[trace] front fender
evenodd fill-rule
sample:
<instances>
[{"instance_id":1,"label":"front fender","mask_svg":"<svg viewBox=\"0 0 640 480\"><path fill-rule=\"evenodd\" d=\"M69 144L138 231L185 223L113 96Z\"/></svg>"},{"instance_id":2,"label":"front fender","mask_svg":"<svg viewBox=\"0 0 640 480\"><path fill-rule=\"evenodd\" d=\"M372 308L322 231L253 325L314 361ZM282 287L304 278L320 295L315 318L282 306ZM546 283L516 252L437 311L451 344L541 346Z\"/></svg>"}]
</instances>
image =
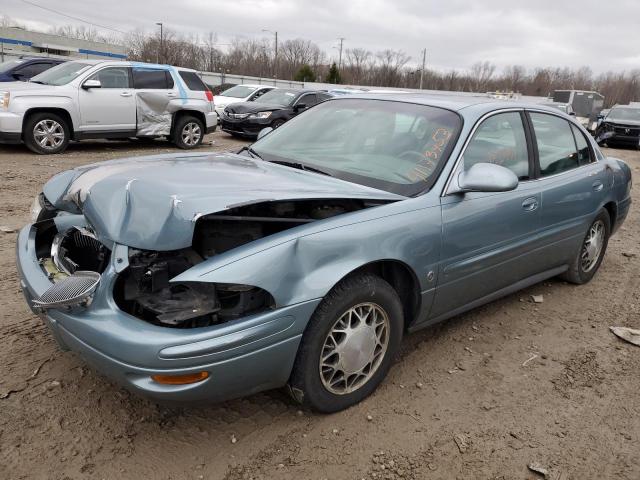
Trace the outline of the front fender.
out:
<instances>
[{"instance_id":1,"label":"front fender","mask_svg":"<svg viewBox=\"0 0 640 480\"><path fill-rule=\"evenodd\" d=\"M245 284L262 288L273 296L278 306L284 306L324 297L334 285L351 272L364 265L381 260L394 260L408 265L416 275L422 292L433 288L436 279L428 280L428 272L437 271L440 249L440 206L426 208L298 236L260 250L251 243L221 255L212 257L174 278L172 282L200 282Z\"/></svg>"}]
</instances>

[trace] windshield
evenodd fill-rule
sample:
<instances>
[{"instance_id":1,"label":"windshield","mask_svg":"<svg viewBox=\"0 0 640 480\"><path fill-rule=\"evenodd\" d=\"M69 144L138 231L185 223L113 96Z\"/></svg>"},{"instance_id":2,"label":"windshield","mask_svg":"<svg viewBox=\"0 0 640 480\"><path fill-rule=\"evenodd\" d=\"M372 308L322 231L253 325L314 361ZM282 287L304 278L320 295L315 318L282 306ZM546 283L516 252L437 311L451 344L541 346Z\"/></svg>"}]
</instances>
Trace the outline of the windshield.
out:
<instances>
[{"instance_id":1,"label":"windshield","mask_svg":"<svg viewBox=\"0 0 640 480\"><path fill-rule=\"evenodd\" d=\"M274 104L276 105L287 106L293 103L293 101L296 97L299 91L291 90L275 89L266 93L260 97L257 101L260 103Z\"/></svg>"},{"instance_id":2,"label":"windshield","mask_svg":"<svg viewBox=\"0 0 640 480\"><path fill-rule=\"evenodd\" d=\"M431 187L455 143L461 124L461 118L453 112L439 108L400 102L362 99L341 99L321 103L265 136L253 145L252 149L266 161L291 162L320 170L340 179L406 196L416 195Z\"/></svg>"},{"instance_id":3,"label":"windshield","mask_svg":"<svg viewBox=\"0 0 640 480\"><path fill-rule=\"evenodd\" d=\"M23 61L25 60L15 59L14 60L10 60L0 63L0 73L4 73L11 70L17 66L25 62Z\"/></svg>"},{"instance_id":4,"label":"windshield","mask_svg":"<svg viewBox=\"0 0 640 480\"><path fill-rule=\"evenodd\" d=\"M627 120L640 121L640 108L623 108L618 107L611 109L607 116L607 119L620 120Z\"/></svg>"},{"instance_id":5,"label":"windshield","mask_svg":"<svg viewBox=\"0 0 640 480\"><path fill-rule=\"evenodd\" d=\"M249 86L238 85L224 91L219 95L223 96L237 98L244 98L248 96L257 89L257 88Z\"/></svg>"},{"instance_id":6,"label":"windshield","mask_svg":"<svg viewBox=\"0 0 640 480\"><path fill-rule=\"evenodd\" d=\"M80 62L66 62L47 70L31 79L31 82L57 86L64 85L70 82L80 75L84 71L92 66L91 64Z\"/></svg>"}]
</instances>

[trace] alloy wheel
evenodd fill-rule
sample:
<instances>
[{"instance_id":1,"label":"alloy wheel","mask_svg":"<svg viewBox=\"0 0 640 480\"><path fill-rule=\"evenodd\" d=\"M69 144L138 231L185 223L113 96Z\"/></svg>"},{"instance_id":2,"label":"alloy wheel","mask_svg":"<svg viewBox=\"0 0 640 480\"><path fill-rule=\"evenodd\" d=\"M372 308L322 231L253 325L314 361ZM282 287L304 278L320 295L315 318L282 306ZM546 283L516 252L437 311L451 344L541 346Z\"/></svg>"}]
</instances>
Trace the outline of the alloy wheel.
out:
<instances>
[{"instance_id":1,"label":"alloy wheel","mask_svg":"<svg viewBox=\"0 0 640 480\"><path fill-rule=\"evenodd\" d=\"M55 150L65 141L65 134L63 126L55 120L50 119L46 119L39 122L34 126L33 133L34 138L41 148L48 150Z\"/></svg>"},{"instance_id":2,"label":"alloy wheel","mask_svg":"<svg viewBox=\"0 0 640 480\"><path fill-rule=\"evenodd\" d=\"M201 128L196 122L188 122L183 128L181 133L181 137L184 144L190 146L194 146L198 144L202 135Z\"/></svg>"}]
</instances>

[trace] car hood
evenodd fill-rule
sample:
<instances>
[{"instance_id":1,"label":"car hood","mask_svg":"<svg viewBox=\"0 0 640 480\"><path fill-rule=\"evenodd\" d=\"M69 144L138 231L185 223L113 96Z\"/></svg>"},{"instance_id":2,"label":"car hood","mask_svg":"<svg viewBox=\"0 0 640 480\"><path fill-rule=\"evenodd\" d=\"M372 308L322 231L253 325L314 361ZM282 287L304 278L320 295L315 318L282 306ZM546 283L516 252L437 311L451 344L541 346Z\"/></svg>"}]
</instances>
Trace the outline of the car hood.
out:
<instances>
[{"instance_id":1,"label":"car hood","mask_svg":"<svg viewBox=\"0 0 640 480\"><path fill-rule=\"evenodd\" d=\"M253 113L265 111L272 111L281 110L287 108L281 105L255 102L246 102L242 103L233 103L228 106L224 109L230 113Z\"/></svg>"},{"instance_id":2,"label":"car hood","mask_svg":"<svg viewBox=\"0 0 640 480\"><path fill-rule=\"evenodd\" d=\"M9 82L3 82L0 89L4 91L9 91L12 93L20 93L39 92L43 90L49 90L57 88L57 87L49 85L45 85L36 83L29 82L15 81Z\"/></svg>"},{"instance_id":3,"label":"car hood","mask_svg":"<svg viewBox=\"0 0 640 480\"><path fill-rule=\"evenodd\" d=\"M163 155L107 162L69 170L53 177L43 188L44 195L57 208L74 213L83 213L101 241L107 244L111 241L132 247L149 250L174 250L191 246L195 223L201 216L248 204L268 201L306 199L345 198L396 201L405 197L318 174L229 153L218 154L204 154Z\"/></svg>"},{"instance_id":4,"label":"car hood","mask_svg":"<svg viewBox=\"0 0 640 480\"><path fill-rule=\"evenodd\" d=\"M241 103L247 101L243 99L235 97L228 97L221 95L215 95L214 98L214 103L216 107L225 106L234 103Z\"/></svg>"},{"instance_id":5,"label":"car hood","mask_svg":"<svg viewBox=\"0 0 640 480\"><path fill-rule=\"evenodd\" d=\"M635 127L640 126L640 120L626 120L611 118L604 118L603 122L614 125L623 127L627 126L631 127Z\"/></svg>"}]
</instances>

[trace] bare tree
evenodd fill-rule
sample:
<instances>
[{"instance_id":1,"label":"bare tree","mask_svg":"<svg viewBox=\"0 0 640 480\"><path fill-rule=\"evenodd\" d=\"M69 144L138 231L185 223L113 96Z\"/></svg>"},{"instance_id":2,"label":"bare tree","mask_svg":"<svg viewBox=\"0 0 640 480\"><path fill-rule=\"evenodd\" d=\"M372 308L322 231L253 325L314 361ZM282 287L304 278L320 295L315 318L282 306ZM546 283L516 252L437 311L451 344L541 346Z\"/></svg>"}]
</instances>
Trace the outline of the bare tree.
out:
<instances>
[{"instance_id":1,"label":"bare tree","mask_svg":"<svg viewBox=\"0 0 640 480\"><path fill-rule=\"evenodd\" d=\"M471 66L469 78L471 82L471 87L473 91L479 92L487 90L489 82L493 76L496 69L495 65L488 61L477 62Z\"/></svg>"}]
</instances>

